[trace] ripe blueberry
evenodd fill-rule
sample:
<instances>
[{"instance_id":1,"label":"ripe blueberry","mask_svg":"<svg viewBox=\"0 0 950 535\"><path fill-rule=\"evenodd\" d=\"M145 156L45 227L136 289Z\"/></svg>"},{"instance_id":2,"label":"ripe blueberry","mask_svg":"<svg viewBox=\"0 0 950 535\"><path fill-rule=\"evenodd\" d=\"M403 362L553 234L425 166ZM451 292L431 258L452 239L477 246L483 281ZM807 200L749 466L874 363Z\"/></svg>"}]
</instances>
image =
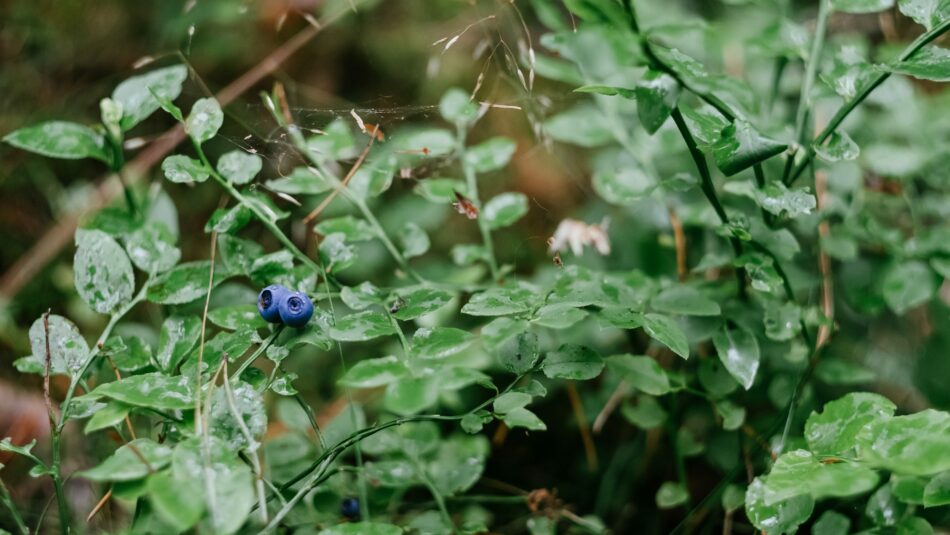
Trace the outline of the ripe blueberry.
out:
<instances>
[{"instance_id":1,"label":"ripe blueberry","mask_svg":"<svg viewBox=\"0 0 950 535\"><path fill-rule=\"evenodd\" d=\"M281 285L270 285L265 288L259 293L257 306L261 317L266 321L272 323L280 323L279 304L282 298L290 292L287 288Z\"/></svg>"},{"instance_id":2,"label":"ripe blueberry","mask_svg":"<svg viewBox=\"0 0 950 535\"><path fill-rule=\"evenodd\" d=\"M313 304L308 296L300 292L288 292L283 295L278 303L278 307L280 318L285 325L292 327L302 327L307 324L314 312Z\"/></svg>"},{"instance_id":3,"label":"ripe blueberry","mask_svg":"<svg viewBox=\"0 0 950 535\"><path fill-rule=\"evenodd\" d=\"M342 500L341 505L341 516L350 520L358 520L360 516L360 505L358 499L354 497L347 497Z\"/></svg>"}]
</instances>

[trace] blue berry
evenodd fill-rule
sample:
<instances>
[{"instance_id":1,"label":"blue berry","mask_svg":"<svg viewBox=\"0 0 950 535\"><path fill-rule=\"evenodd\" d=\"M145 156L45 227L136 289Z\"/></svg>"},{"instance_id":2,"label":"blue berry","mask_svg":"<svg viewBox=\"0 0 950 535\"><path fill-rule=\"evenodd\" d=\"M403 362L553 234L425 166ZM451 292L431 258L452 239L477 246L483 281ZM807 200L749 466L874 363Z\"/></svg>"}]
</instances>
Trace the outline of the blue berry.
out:
<instances>
[{"instance_id":1,"label":"blue berry","mask_svg":"<svg viewBox=\"0 0 950 535\"><path fill-rule=\"evenodd\" d=\"M278 304L280 318L285 325L292 327L301 327L305 326L312 316L314 311L313 303L308 296L300 292L288 292L282 296Z\"/></svg>"},{"instance_id":2,"label":"blue berry","mask_svg":"<svg viewBox=\"0 0 950 535\"><path fill-rule=\"evenodd\" d=\"M360 516L360 505L358 499L354 497L347 497L342 500L341 505L341 515L346 518L352 520L358 520Z\"/></svg>"},{"instance_id":3,"label":"blue berry","mask_svg":"<svg viewBox=\"0 0 950 535\"><path fill-rule=\"evenodd\" d=\"M280 323L279 304L283 297L290 292L287 288L281 285L270 285L265 288L259 293L257 306L261 317L266 321L272 323Z\"/></svg>"}]
</instances>

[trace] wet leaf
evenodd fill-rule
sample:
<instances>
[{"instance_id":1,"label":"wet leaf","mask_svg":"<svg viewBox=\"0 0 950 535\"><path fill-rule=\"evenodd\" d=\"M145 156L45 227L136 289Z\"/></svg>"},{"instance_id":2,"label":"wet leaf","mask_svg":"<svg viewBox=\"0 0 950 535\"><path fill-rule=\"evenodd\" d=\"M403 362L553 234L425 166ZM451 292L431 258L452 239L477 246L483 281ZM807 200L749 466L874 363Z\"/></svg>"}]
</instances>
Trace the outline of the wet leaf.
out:
<instances>
[{"instance_id":1,"label":"wet leaf","mask_svg":"<svg viewBox=\"0 0 950 535\"><path fill-rule=\"evenodd\" d=\"M588 380L597 377L604 368L604 360L593 350L585 346L570 344L564 344L557 351L549 352L542 363L542 370L547 378L555 378L577 380Z\"/></svg>"},{"instance_id":2,"label":"wet leaf","mask_svg":"<svg viewBox=\"0 0 950 535\"><path fill-rule=\"evenodd\" d=\"M364 341L383 336L395 335L395 330L390 320L385 314L375 311L365 311L343 317L330 329L330 338L339 341Z\"/></svg>"},{"instance_id":3,"label":"wet leaf","mask_svg":"<svg viewBox=\"0 0 950 535\"><path fill-rule=\"evenodd\" d=\"M635 94L638 102L637 109L640 121L649 134L654 134L669 117L676 104L679 92L679 85L673 77L665 73L650 70L636 87Z\"/></svg>"},{"instance_id":4,"label":"wet leaf","mask_svg":"<svg viewBox=\"0 0 950 535\"><path fill-rule=\"evenodd\" d=\"M627 354L613 356L605 358L608 368L612 371L619 374L623 380L644 393L656 396L663 395L670 392L670 383L667 374L660 366L657 361L647 356L635 356Z\"/></svg>"},{"instance_id":5,"label":"wet leaf","mask_svg":"<svg viewBox=\"0 0 950 535\"><path fill-rule=\"evenodd\" d=\"M178 98L181 92L183 83L187 77L187 68L183 65L173 65L128 78L117 86L112 94L112 100L121 105L122 115L120 123L122 130L128 130L135 126L158 110L160 106L160 99L170 102Z\"/></svg>"},{"instance_id":6,"label":"wet leaf","mask_svg":"<svg viewBox=\"0 0 950 535\"><path fill-rule=\"evenodd\" d=\"M795 533L796 529L810 517L814 508L815 501L810 494L803 494L778 502L770 504L765 503L765 485L762 477L754 479L746 491L745 506L746 514L755 527L764 531L768 535L790 534Z\"/></svg>"},{"instance_id":7,"label":"wet leaf","mask_svg":"<svg viewBox=\"0 0 950 535\"><path fill-rule=\"evenodd\" d=\"M263 164L262 158L255 154L250 154L240 150L235 150L226 153L219 158L216 168L218 172L233 184L240 185L246 184L252 181L257 174L261 171Z\"/></svg>"},{"instance_id":8,"label":"wet leaf","mask_svg":"<svg viewBox=\"0 0 950 535\"><path fill-rule=\"evenodd\" d=\"M205 181L210 177L210 172L201 161L182 155L171 155L164 159L161 166L164 175L170 182L187 184L200 183Z\"/></svg>"},{"instance_id":9,"label":"wet leaf","mask_svg":"<svg viewBox=\"0 0 950 535\"><path fill-rule=\"evenodd\" d=\"M187 134L200 144L214 137L217 133L223 123L223 113L218 102L213 98L202 98L195 102L185 122L185 130Z\"/></svg>"},{"instance_id":10,"label":"wet leaf","mask_svg":"<svg viewBox=\"0 0 950 535\"><path fill-rule=\"evenodd\" d=\"M76 289L82 299L98 313L109 314L131 299L134 289L134 277L131 263L123 248L109 235L101 231L79 229L76 233L77 249L74 258L74 281Z\"/></svg>"},{"instance_id":11,"label":"wet leaf","mask_svg":"<svg viewBox=\"0 0 950 535\"><path fill-rule=\"evenodd\" d=\"M658 341L672 350L676 354L685 359L689 358L689 343L684 332L674 319L664 315L651 313L642 316L642 325L645 332L652 338Z\"/></svg>"},{"instance_id":12,"label":"wet leaf","mask_svg":"<svg viewBox=\"0 0 950 535\"><path fill-rule=\"evenodd\" d=\"M83 478L98 482L117 481L129 481L142 478L155 471L162 469L171 462L172 454L172 449L165 445L159 444L147 438L141 438L130 442L116 450L114 454L95 467L82 471L77 474Z\"/></svg>"},{"instance_id":13,"label":"wet leaf","mask_svg":"<svg viewBox=\"0 0 950 535\"><path fill-rule=\"evenodd\" d=\"M412 339L413 352L415 356L424 359L441 359L458 353L464 350L474 342L476 337L471 333L460 329L448 327L435 327L433 328L422 328L416 331Z\"/></svg>"},{"instance_id":14,"label":"wet leaf","mask_svg":"<svg viewBox=\"0 0 950 535\"><path fill-rule=\"evenodd\" d=\"M758 343L754 334L743 328L723 326L713 337L713 343L720 360L727 371L747 390L752 386L759 367L760 355Z\"/></svg>"},{"instance_id":15,"label":"wet leaf","mask_svg":"<svg viewBox=\"0 0 950 535\"><path fill-rule=\"evenodd\" d=\"M408 375L409 371L403 363L394 355L380 358L361 360L351 367L339 381L341 384L357 388L370 388L387 385L397 381Z\"/></svg>"},{"instance_id":16,"label":"wet leaf","mask_svg":"<svg viewBox=\"0 0 950 535\"><path fill-rule=\"evenodd\" d=\"M883 421L893 416L896 407L891 401L877 394L857 392L848 394L825 405L822 412L812 412L805 425L804 434L811 451L819 455L837 455L848 456L869 439L870 424L877 421Z\"/></svg>"},{"instance_id":17,"label":"wet leaf","mask_svg":"<svg viewBox=\"0 0 950 535\"><path fill-rule=\"evenodd\" d=\"M51 365L51 373L75 375L82 369L90 357L90 350L85 340L71 321L61 316L51 314L48 318L48 335ZM47 332L43 318L41 317L30 326L29 335L33 359L38 362L41 369L45 369Z\"/></svg>"},{"instance_id":18,"label":"wet leaf","mask_svg":"<svg viewBox=\"0 0 950 535\"><path fill-rule=\"evenodd\" d=\"M15 147L49 157L65 159L80 159L89 157L97 159L108 164L111 160L106 151L104 137L92 129L79 124L61 121L51 121L19 129L4 136L3 141Z\"/></svg>"},{"instance_id":19,"label":"wet leaf","mask_svg":"<svg viewBox=\"0 0 950 535\"><path fill-rule=\"evenodd\" d=\"M766 137L757 132L749 122L737 120L723 129L720 138L713 147L712 151L717 167L727 176L731 176L786 151L787 145Z\"/></svg>"},{"instance_id":20,"label":"wet leaf","mask_svg":"<svg viewBox=\"0 0 950 535\"><path fill-rule=\"evenodd\" d=\"M515 192L507 192L494 197L485 204L482 210L482 217L490 229L498 229L510 226L522 217L528 212L528 199L524 194Z\"/></svg>"}]
</instances>

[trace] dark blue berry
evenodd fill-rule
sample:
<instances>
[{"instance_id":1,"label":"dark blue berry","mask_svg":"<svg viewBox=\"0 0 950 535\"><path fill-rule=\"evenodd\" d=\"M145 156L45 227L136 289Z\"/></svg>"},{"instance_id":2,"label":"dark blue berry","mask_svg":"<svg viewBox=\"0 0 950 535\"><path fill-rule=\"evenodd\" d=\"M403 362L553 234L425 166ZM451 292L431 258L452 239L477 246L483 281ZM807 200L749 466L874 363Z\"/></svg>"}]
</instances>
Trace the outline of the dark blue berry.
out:
<instances>
[{"instance_id":1,"label":"dark blue berry","mask_svg":"<svg viewBox=\"0 0 950 535\"><path fill-rule=\"evenodd\" d=\"M284 324L291 327L302 327L307 324L314 312L313 304L308 296L300 292L289 292L284 294L278 304L280 317Z\"/></svg>"},{"instance_id":2,"label":"dark blue berry","mask_svg":"<svg viewBox=\"0 0 950 535\"><path fill-rule=\"evenodd\" d=\"M261 317L266 321L272 323L280 323L281 319L279 311L279 304L283 297L290 292L287 288L281 285L270 285L265 288L259 293L257 306Z\"/></svg>"},{"instance_id":3,"label":"dark blue berry","mask_svg":"<svg viewBox=\"0 0 950 535\"><path fill-rule=\"evenodd\" d=\"M358 520L360 516L360 505L358 499L354 497L347 497L342 500L341 505L341 516L350 520Z\"/></svg>"}]
</instances>

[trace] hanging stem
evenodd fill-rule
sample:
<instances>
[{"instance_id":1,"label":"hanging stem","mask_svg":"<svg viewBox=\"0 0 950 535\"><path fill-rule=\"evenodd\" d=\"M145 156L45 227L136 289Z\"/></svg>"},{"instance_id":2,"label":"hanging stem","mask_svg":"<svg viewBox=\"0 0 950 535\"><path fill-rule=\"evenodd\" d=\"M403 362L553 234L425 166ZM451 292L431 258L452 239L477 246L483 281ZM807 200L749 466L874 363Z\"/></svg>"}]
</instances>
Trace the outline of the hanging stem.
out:
<instances>
[{"instance_id":1,"label":"hanging stem","mask_svg":"<svg viewBox=\"0 0 950 535\"><path fill-rule=\"evenodd\" d=\"M805 152L803 157L783 181L787 185L791 185L805 170L812 161L816 155L815 146L819 146L829 138L853 110L860 104L879 86L890 77L891 71L882 71L876 77L860 89L858 93L838 110L827 125L815 139L804 148ZM905 61L922 48L950 29L950 19L947 19L929 31L923 34L910 44L899 56L898 62Z\"/></svg>"},{"instance_id":2,"label":"hanging stem","mask_svg":"<svg viewBox=\"0 0 950 535\"><path fill-rule=\"evenodd\" d=\"M457 143L456 152L465 177L468 192L470 196L470 200L479 211L479 215L476 220L481 234L486 252L486 256L493 281L498 281L499 277L499 270L494 251L491 231L488 227L487 221L483 218L481 212L482 208L482 204L479 196L477 178L474 168L466 162L465 158L467 133L463 125L459 125L457 129Z\"/></svg>"}]
</instances>

